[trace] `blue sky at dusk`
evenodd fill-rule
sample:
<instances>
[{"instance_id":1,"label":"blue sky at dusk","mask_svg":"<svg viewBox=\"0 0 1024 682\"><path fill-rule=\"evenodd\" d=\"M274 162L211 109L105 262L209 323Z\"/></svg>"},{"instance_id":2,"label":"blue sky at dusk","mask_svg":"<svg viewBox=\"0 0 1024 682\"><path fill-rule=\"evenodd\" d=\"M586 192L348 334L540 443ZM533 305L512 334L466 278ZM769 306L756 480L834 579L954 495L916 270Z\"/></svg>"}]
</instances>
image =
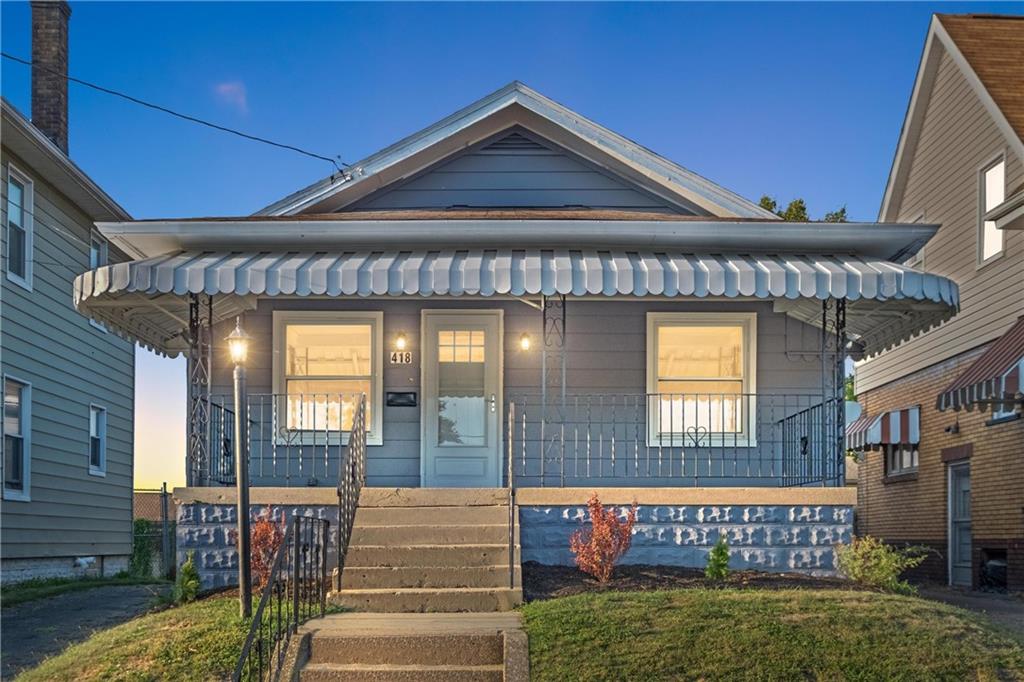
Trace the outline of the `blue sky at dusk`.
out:
<instances>
[{"instance_id":1,"label":"blue sky at dusk","mask_svg":"<svg viewBox=\"0 0 1024 682\"><path fill-rule=\"evenodd\" d=\"M70 74L222 124L352 162L410 134L516 78L586 116L751 199L770 192L781 201L804 196L814 218L845 203L852 219L875 219L932 12L1020 12L1021 3L717 4L538 4L124 3L72 2ZM208 130L72 84L70 88L70 145L72 158L137 218L247 214L331 172L329 164ZM184 365L139 351L137 363L137 485L183 484ZM2 2L2 50L25 58L30 55L28 2ZM3 60L2 95L29 114L29 69Z\"/></svg>"}]
</instances>

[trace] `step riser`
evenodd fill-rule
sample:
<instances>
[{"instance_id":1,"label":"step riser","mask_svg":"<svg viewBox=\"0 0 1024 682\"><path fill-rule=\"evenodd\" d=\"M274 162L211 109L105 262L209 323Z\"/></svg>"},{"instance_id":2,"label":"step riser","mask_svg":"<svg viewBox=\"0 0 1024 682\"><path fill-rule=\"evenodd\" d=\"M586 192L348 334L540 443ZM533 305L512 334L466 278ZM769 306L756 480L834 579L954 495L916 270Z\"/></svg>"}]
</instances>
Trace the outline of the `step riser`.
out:
<instances>
[{"instance_id":1,"label":"step riser","mask_svg":"<svg viewBox=\"0 0 1024 682\"><path fill-rule=\"evenodd\" d=\"M447 588L470 587L507 587L509 583L509 570L506 566L500 566L455 568L457 567L396 567L390 568L346 567L342 577L342 588L357 589L392 588ZM515 586L521 585L521 571L517 565L515 572Z\"/></svg>"},{"instance_id":2,"label":"step riser","mask_svg":"<svg viewBox=\"0 0 1024 682\"><path fill-rule=\"evenodd\" d=\"M332 604L360 611L384 613L451 612L485 612L510 610L522 602L522 590L496 589L483 592L461 592L457 590L429 592L381 592L370 594L342 592L332 594L328 599Z\"/></svg>"},{"instance_id":3,"label":"step riser","mask_svg":"<svg viewBox=\"0 0 1024 682\"><path fill-rule=\"evenodd\" d=\"M493 545L477 546L468 545L464 546L425 546L421 547L361 546L350 547L345 559L345 569L363 567L404 567L427 566L458 567L472 567L502 565L508 565L509 554L507 545ZM519 553L517 548L516 559L519 564Z\"/></svg>"},{"instance_id":4,"label":"step riser","mask_svg":"<svg viewBox=\"0 0 1024 682\"><path fill-rule=\"evenodd\" d=\"M353 664L431 665L452 665L471 666L502 664L504 639L500 634L488 635L464 635L383 636L369 636L335 637L318 635L312 639L310 663Z\"/></svg>"},{"instance_id":5,"label":"step riser","mask_svg":"<svg viewBox=\"0 0 1024 682\"><path fill-rule=\"evenodd\" d=\"M319 670L304 669L299 677L302 682L503 682L504 675L501 669L484 671L472 670L449 670L445 671L427 670L383 671Z\"/></svg>"},{"instance_id":6,"label":"step riser","mask_svg":"<svg viewBox=\"0 0 1024 682\"><path fill-rule=\"evenodd\" d=\"M508 525L434 525L360 526L357 520L349 546L372 545L396 546L414 544L461 545L497 544L508 541Z\"/></svg>"},{"instance_id":7,"label":"step riser","mask_svg":"<svg viewBox=\"0 0 1024 682\"><path fill-rule=\"evenodd\" d=\"M507 506L452 507L359 507L356 514L355 527L406 525L417 525L430 526L460 524L507 524L509 516L508 507Z\"/></svg>"},{"instance_id":8,"label":"step riser","mask_svg":"<svg viewBox=\"0 0 1024 682\"><path fill-rule=\"evenodd\" d=\"M387 507L466 507L508 505L509 493L508 489L492 488L378 488L368 487L362 489L359 501L360 508Z\"/></svg>"}]
</instances>

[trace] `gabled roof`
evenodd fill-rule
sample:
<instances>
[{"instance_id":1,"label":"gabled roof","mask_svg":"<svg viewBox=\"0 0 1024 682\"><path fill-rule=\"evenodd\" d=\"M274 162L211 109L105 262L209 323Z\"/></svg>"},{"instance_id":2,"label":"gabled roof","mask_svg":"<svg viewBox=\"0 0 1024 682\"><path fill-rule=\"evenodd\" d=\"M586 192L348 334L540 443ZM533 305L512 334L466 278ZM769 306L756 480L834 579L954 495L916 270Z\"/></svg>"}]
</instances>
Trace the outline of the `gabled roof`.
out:
<instances>
[{"instance_id":1,"label":"gabled roof","mask_svg":"<svg viewBox=\"0 0 1024 682\"><path fill-rule=\"evenodd\" d=\"M1024 159L1024 16L983 14L951 15L936 14L932 18L915 82L879 214L879 221L896 221L896 207L892 199L900 193L909 173L918 135L928 107L942 53L948 53L1019 158Z\"/></svg>"},{"instance_id":2,"label":"gabled roof","mask_svg":"<svg viewBox=\"0 0 1024 682\"><path fill-rule=\"evenodd\" d=\"M131 221L131 216L75 163L11 104L5 99L0 98L0 109L2 113L2 143L17 156L33 166L33 170L61 192L92 219L96 221Z\"/></svg>"},{"instance_id":3,"label":"gabled roof","mask_svg":"<svg viewBox=\"0 0 1024 682\"><path fill-rule=\"evenodd\" d=\"M553 142L692 213L709 216L778 219L770 211L718 185L587 119L518 82L513 82L434 124L356 163L344 175L334 174L260 210L256 215L286 215L335 212L376 190L409 177L471 145L517 125Z\"/></svg>"}]
</instances>

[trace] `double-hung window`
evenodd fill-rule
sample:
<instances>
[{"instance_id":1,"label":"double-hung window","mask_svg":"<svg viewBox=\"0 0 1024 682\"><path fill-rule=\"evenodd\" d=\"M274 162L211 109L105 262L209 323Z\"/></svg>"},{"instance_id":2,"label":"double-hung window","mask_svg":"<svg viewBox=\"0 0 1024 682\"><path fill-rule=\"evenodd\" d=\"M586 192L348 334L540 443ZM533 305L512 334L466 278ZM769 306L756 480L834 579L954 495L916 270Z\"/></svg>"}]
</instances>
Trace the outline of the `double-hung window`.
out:
<instances>
[{"instance_id":1,"label":"double-hung window","mask_svg":"<svg viewBox=\"0 0 1024 682\"><path fill-rule=\"evenodd\" d=\"M346 434L351 428L358 399L365 394L367 401L368 444L381 443L382 358L383 354L382 330L383 314L379 312L306 312L274 311L274 393L279 395L279 425L289 432L306 432L310 434Z\"/></svg>"},{"instance_id":2,"label":"double-hung window","mask_svg":"<svg viewBox=\"0 0 1024 682\"><path fill-rule=\"evenodd\" d=\"M28 500L31 454L31 385L9 377L4 377L3 451L4 500Z\"/></svg>"},{"instance_id":3,"label":"double-hung window","mask_svg":"<svg viewBox=\"0 0 1024 682\"><path fill-rule=\"evenodd\" d=\"M999 255L1003 249L1003 232L996 227L995 221L984 220L984 215L1004 202L1005 198L1005 159L1001 158L982 170L979 186L980 233L979 238L979 262L983 263Z\"/></svg>"},{"instance_id":4,"label":"double-hung window","mask_svg":"<svg viewBox=\"0 0 1024 682\"><path fill-rule=\"evenodd\" d=\"M6 271L9 280L29 290L32 288L33 250L33 185L29 179L12 166L8 164L8 171L6 199L6 228L7 246Z\"/></svg>"},{"instance_id":5,"label":"double-hung window","mask_svg":"<svg viewBox=\"0 0 1024 682\"><path fill-rule=\"evenodd\" d=\"M648 439L651 444L698 445L721 444L754 445L755 439L756 313L648 313L647 344Z\"/></svg>"},{"instance_id":6,"label":"double-hung window","mask_svg":"<svg viewBox=\"0 0 1024 682\"><path fill-rule=\"evenodd\" d=\"M90 239L89 252L89 269L94 270L108 264L108 245L106 241L94 234ZM94 320L90 319L90 324L101 330L106 331L106 328L100 323Z\"/></svg>"},{"instance_id":7,"label":"double-hung window","mask_svg":"<svg viewBox=\"0 0 1024 682\"><path fill-rule=\"evenodd\" d=\"M105 408L93 405L90 409L89 440L89 474L104 476L106 473L107 420L107 412Z\"/></svg>"},{"instance_id":8,"label":"double-hung window","mask_svg":"<svg viewBox=\"0 0 1024 682\"><path fill-rule=\"evenodd\" d=\"M918 450L916 446L908 445L885 445L886 465L886 474L891 476L916 472L918 469Z\"/></svg>"}]
</instances>

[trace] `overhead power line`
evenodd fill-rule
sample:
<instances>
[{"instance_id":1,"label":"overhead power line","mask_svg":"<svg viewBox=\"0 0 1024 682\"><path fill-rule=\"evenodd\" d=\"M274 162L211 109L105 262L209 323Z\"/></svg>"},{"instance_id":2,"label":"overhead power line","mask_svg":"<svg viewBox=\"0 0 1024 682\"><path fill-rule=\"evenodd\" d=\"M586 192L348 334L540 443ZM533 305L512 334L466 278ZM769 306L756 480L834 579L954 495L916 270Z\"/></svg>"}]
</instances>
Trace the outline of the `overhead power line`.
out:
<instances>
[{"instance_id":1,"label":"overhead power line","mask_svg":"<svg viewBox=\"0 0 1024 682\"><path fill-rule=\"evenodd\" d=\"M121 98L136 104L171 115L180 119L241 137L253 141L292 151L313 158L331 163L340 174L345 172L340 166L350 166L339 158L319 154L291 145L278 142L250 134L179 112L97 84L73 77L29 60L0 51L0 56L18 63L40 69L67 80L104 93Z\"/></svg>"}]
</instances>

